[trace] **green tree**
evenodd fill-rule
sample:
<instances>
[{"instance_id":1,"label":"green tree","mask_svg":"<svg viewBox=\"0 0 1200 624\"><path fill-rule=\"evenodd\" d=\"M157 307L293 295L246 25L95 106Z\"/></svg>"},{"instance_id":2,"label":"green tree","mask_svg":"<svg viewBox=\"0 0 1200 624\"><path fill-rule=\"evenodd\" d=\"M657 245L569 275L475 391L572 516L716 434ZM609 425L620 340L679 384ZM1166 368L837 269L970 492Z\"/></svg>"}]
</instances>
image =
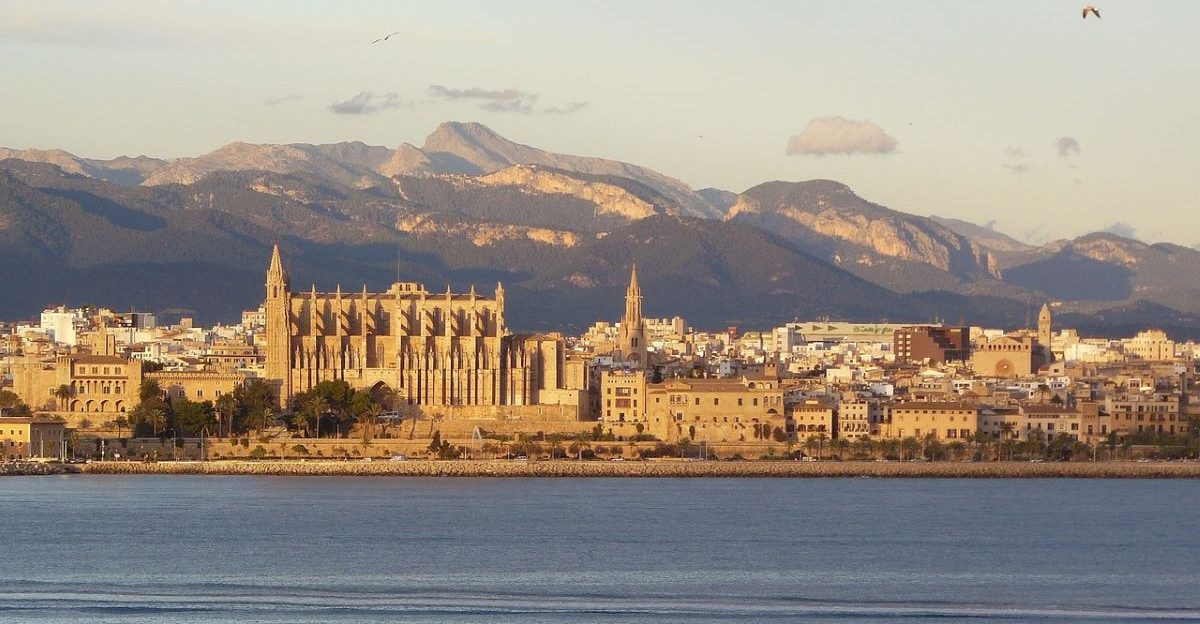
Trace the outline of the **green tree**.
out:
<instances>
[{"instance_id":1,"label":"green tree","mask_svg":"<svg viewBox=\"0 0 1200 624\"><path fill-rule=\"evenodd\" d=\"M839 458L844 458L846 452L850 446L850 441L842 437L838 437L831 441L830 445L833 451L836 452Z\"/></svg>"},{"instance_id":2,"label":"green tree","mask_svg":"<svg viewBox=\"0 0 1200 624\"><path fill-rule=\"evenodd\" d=\"M1116 431L1110 431L1106 436L1104 444L1109 448L1109 458L1110 460L1116 457L1116 450L1121 441Z\"/></svg>"},{"instance_id":3,"label":"green tree","mask_svg":"<svg viewBox=\"0 0 1200 624\"><path fill-rule=\"evenodd\" d=\"M160 429L166 424L167 420L166 410L160 407L150 407L142 412L142 420L151 427L153 435L157 436Z\"/></svg>"},{"instance_id":4,"label":"green tree","mask_svg":"<svg viewBox=\"0 0 1200 624\"><path fill-rule=\"evenodd\" d=\"M177 431L185 437L198 437L204 428L213 429L217 423L213 405L210 401L196 402L189 400L185 396L171 402L174 415L174 421Z\"/></svg>"},{"instance_id":5,"label":"green tree","mask_svg":"<svg viewBox=\"0 0 1200 624\"><path fill-rule=\"evenodd\" d=\"M231 435L238 433L245 433L250 430L260 432L274 422L274 410L278 404L269 384L265 380L257 378L251 378L235 388L233 395L237 410L232 423L233 427ZM270 413L269 418L263 418L264 413Z\"/></svg>"},{"instance_id":6,"label":"green tree","mask_svg":"<svg viewBox=\"0 0 1200 624\"><path fill-rule=\"evenodd\" d=\"M1002 454L1005 445L1008 446L1009 461L1012 459L1012 441L1015 436L1016 428L1016 424L1010 421L1006 421L1001 424L1000 429L1001 436L1000 449L998 455Z\"/></svg>"},{"instance_id":7,"label":"green tree","mask_svg":"<svg viewBox=\"0 0 1200 624\"><path fill-rule=\"evenodd\" d=\"M125 415L121 415L114 419L113 423L117 427L118 433L118 438L122 438L122 431L124 427L129 426L129 421Z\"/></svg>"},{"instance_id":8,"label":"green tree","mask_svg":"<svg viewBox=\"0 0 1200 624\"><path fill-rule=\"evenodd\" d=\"M582 460L582 456L583 450L591 447L591 436L586 432L580 432L575 435L573 439L574 441L574 449L577 456L577 460Z\"/></svg>"},{"instance_id":9,"label":"green tree","mask_svg":"<svg viewBox=\"0 0 1200 624\"><path fill-rule=\"evenodd\" d=\"M1040 429L1034 429L1029 432L1026 442L1026 454L1032 457L1044 457L1046 452L1047 446L1046 435L1044 431Z\"/></svg>"},{"instance_id":10,"label":"green tree","mask_svg":"<svg viewBox=\"0 0 1200 624\"><path fill-rule=\"evenodd\" d=\"M32 415L32 411L27 405L22 402L17 394L9 390L0 390L0 411L4 416L17 417L28 417Z\"/></svg>"},{"instance_id":11,"label":"green tree","mask_svg":"<svg viewBox=\"0 0 1200 624\"><path fill-rule=\"evenodd\" d=\"M68 406L67 403L74 395L74 390L71 385L65 384L61 384L54 390L54 396L60 401L60 409L66 410Z\"/></svg>"},{"instance_id":12,"label":"green tree","mask_svg":"<svg viewBox=\"0 0 1200 624\"><path fill-rule=\"evenodd\" d=\"M226 432L229 436L233 436L233 422L238 410L237 401L234 393L227 393L218 397L214 405L217 422L217 432L219 437L223 435L222 431Z\"/></svg>"},{"instance_id":13,"label":"green tree","mask_svg":"<svg viewBox=\"0 0 1200 624\"><path fill-rule=\"evenodd\" d=\"M143 379L139 387L139 401L144 402L154 398L161 398L163 394L161 387L158 381L150 378Z\"/></svg>"},{"instance_id":14,"label":"green tree","mask_svg":"<svg viewBox=\"0 0 1200 624\"><path fill-rule=\"evenodd\" d=\"M900 441L901 459L912 459L916 457L916 454L922 450L922 443L914 437L910 436L904 438Z\"/></svg>"}]
</instances>

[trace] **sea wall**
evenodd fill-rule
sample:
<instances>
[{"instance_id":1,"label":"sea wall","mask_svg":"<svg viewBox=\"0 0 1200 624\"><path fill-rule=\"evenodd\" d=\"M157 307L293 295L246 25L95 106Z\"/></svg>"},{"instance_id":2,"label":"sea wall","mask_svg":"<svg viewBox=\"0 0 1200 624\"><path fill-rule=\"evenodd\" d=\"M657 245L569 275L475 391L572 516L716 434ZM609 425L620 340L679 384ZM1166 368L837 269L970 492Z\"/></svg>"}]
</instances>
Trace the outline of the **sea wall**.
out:
<instances>
[{"instance_id":1,"label":"sea wall","mask_svg":"<svg viewBox=\"0 0 1200 624\"><path fill-rule=\"evenodd\" d=\"M788 461L716 462L670 460L648 461L441 461L429 460L407 461L310 461L291 461L127 462L93 462L81 466L82 472L92 474L201 474L224 475L484 477L783 477L975 478L1200 478L1200 462L1056 462L1036 463L1014 462L801 462Z\"/></svg>"},{"instance_id":2,"label":"sea wall","mask_svg":"<svg viewBox=\"0 0 1200 624\"><path fill-rule=\"evenodd\" d=\"M53 475L80 472L76 465L52 463L34 462L4 462L0 464L0 476L22 476L45 475Z\"/></svg>"}]
</instances>

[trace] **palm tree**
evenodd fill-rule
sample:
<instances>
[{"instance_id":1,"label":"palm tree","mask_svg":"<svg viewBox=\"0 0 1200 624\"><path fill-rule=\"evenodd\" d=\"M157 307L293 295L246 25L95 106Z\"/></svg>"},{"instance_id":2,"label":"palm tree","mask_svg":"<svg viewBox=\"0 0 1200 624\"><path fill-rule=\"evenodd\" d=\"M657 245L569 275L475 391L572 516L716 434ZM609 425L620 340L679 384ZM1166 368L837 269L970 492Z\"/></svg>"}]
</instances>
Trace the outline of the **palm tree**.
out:
<instances>
[{"instance_id":1,"label":"palm tree","mask_svg":"<svg viewBox=\"0 0 1200 624\"><path fill-rule=\"evenodd\" d=\"M822 459L822 451L824 443L829 439L828 435L824 431L820 431L817 435L818 447L818 460Z\"/></svg>"},{"instance_id":2,"label":"palm tree","mask_svg":"<svg viewBox=\"0 0 1200 624\"><path fill-rule=\"evenodd\" d=\"M382 398L389 410L395 411L402 397L402 395L396 390L389 387Z\"/></svg>"},{"instance_id":3,"label":"palm tree","mask_svg":"<svg viewBox=\"0 0 1200 624\"><path fill-rule=\"evenodd\" d=\"M122 437L121 433L122 433L123 428L129 425L129 420L123 415L119 415L112 423L117 427L118 431L118 438Z\"/></svg>"},{"instance_id":4,"label":"palm tree","mask_svg":"<svg viewBox=\"0 0 1200 624\"><path fill-rule=\"evenodd\" d=\"M61 384L54 390L54 396L60 400L61 408L65 411L67 408L67 402L74 394L74 389L69 384Z\"/></svg>"},{"instance_id":5,"label":"palm tree","mask_svg":"<svg viewBox=\"0 0 1200 624\"><path fill-rule=\"evenodd\" d=\"M139 397L140 401L145 401L152 398L156 398L162 396L162 390L157 380L153 379L143 379L139 388Z\"/></svg>"},{"instance_id":6,"label":"palm tree","mask_svg":"<svg viewBox=\"0 0 1200 624\"><path fill-rule=\"evenodd\" d=\"M1111 431L1107 434L1104 444L1109 447L1110 460L1115 457L1116 449L1119 444L1119 437L1115 431Z\"/></svg>"},{"instance_id":7,"label":"palm tree","mask_svg":"<svg viewBox=\"0 0 1200 624\"><path fill-rule=\"evenodd\" d=\"M1010 421L1005 421L1000 425L1001 439L1001 444L1000 449L998 452L998 458L1006 442L1008 443L1009 453L1009 461L1012 457L1012 446L1011 441L1015 434L1016 428L1016 424Z\"/></svg>"},{"instance_id":8,"label":"palm tree","mask_svg":"<svg viewBox=\"0 0 1200 624\"><path fill-rule=\"evenodd\" d=\"M1046 436L1044 431L1040 429L1033 429L1029 434L1027 438L1027 454L1034 455L1040 457L1044 456L1046 451Z\"/></svg>"},{"instance_id":9,"label":"palm tree","mask_svg":"<svg viewBox=\"0 0 1200 624\"><path fill-rule=\"evenodd\" d=\"M220 437L222 428L226 429L228 435L232 436L233 419L238 407L236 397L232 394L224 394L216 399L215 408L218 418L218 437Z\"/></svg>"},{"instance_id":10,"label":"palm tree","mask_svg":"<svg viewBox=\"0 0 1200 624\"><path fill-rule=\"evenodd\" d=\"M249 414L250 421L245 424L253 429L257 432L255 433L260 433L275 420L275 416L273 408L269 405L263 407L261 411Z\"/></svg>"},{"instance_id":11,"label":"palm tree","mask_svg":"<svg viewBox=\"0 0 1200 624\"><path fill-rule=\"evenodd\" d=\"M849 440L840 437L830 441L831 448L838 454L839 458L844 458L845 452L849 448L850 444Z\"/></svg>"},{"instance_id":12,"label":"palm tree","mask_svg":"<svg viewBox=\"0 0 1200 624\"><path fill-rule=\"evenodd\" d=\"M145 421L152 425L152 432L156 437L158 434L159 427L166 425L166 414L163 409L155 407L144 412Z\"/></svg>"},{"instance_id":13,"label":"palm tree","mask_svg":"<svg viewBox=\"0 0 1200 624\"><path fill-rule=\"evenodd\" d=\"M579 432L574 437L574 444L576 448L577 459L582 461L582 450L591 446L590 434L587 432Z\"/></svg>"},{"instance_id":14,"label":"palm tree","mask_svg":"<svg viewBox=\"0 0 1200 624\"><path fill-rule=\"evenodd\" d=\"M869 458L875 445L867 434L860 434L856 442L858 449L858 453L865 457Z\"/></svg>"},{"instance_id":15,"label":"palm tree","mask_svg":"<svg viewBox=\"0 0 1200 624\"><path fill-rule=\"evenodd\" d=\"M372 403L363 414L364 425L367 426L370 437L375 437L375 432L378 425L379 419L383 412L383 407L377 403Z\"/></svg>"},{"instance_id":16,"label":"palm tree","mask_svg":"<svg viewBox=\"0 0 1200 624\"><path fill-rule=\"evenodd\" d=\"M804 446L806 450L811 451L819 446L819 442L816 434L812 434L807 437L805 441Z\"/></svg>"}]
</instances>

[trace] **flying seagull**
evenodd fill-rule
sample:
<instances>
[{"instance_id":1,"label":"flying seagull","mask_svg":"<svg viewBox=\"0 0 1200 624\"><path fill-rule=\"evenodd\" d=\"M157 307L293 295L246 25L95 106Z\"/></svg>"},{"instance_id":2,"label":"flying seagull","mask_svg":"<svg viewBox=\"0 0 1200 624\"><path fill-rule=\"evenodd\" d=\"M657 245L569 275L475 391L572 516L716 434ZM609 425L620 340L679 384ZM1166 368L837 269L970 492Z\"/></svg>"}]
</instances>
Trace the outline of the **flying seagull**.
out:
<instances>
[{"instance_id":1,"label":"flying seagull","mask_svg":"<svg viewBox=\"0 0 1200 624\"><path fill-rule=\"evenodd\" d=\"M371 42L373 44L388 40L391 37L400 33L397 31L389 34L383 37L377 39Z\"/></svg>"},{"instance_id":2,"label":"flying seagull","mask_svg":"<svg viewBox=\"0 0 1200 624\"><path fill-rule=\"evenodd\" d=\"M1087 18L1089 13L1093 14L1097 19L1101 18L1100 12L1095 6L1089 5L1085 5L1082 10L1082 18L1085 19Z\"/></svg>"}]
</instances>

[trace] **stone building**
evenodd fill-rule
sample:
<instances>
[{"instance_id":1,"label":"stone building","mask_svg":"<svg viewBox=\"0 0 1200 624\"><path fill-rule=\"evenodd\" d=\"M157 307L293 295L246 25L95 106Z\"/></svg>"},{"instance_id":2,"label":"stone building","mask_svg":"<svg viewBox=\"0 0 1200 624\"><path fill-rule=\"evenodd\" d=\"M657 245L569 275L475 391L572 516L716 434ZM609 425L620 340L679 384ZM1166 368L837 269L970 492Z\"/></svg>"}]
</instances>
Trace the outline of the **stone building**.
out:
<instances>
[{"instance_id":1,"label":"stone building","mask_svg":"<svg viewBox=\"0 0 1200 624\"><path fill-rule=\"evenodd\" d=\"M1166 361L1175 359L1175 342L1170 340L1164 331L1151 329L1140 332L1133 337L1122 341L1123 349L1125 353L1130 359L1148 361Z\"/></svg>"},{"instance_id":2,"label":"stone building","mask_svg":"<svg viewBox=\"0 0 1200 624\"><path fill-rule=\"evenodd\" d=\"M1033 337L1029 335L1014 334L991 339L984 337L979 339L973 347L970 361L971 367L976 374L987 377L1012 378L1029 376L1037 370L1038 359L1037 354L1038 350Z\"/></svg>"},{"instance_id":3,"label":"stone building","mask_svg":"<svg viewBox=\"0 0 1200 624\"><path fill-rule=\"evenodd\" d=\"M131 410L138 404L142 370L140 362L111 355L77 355L58 357L49 361L36 358L23 358L14 368L14 390L24 403L35 409L55 411L67 417L107 417L116 416ZM64 385L71 390L70 397L59 398L56 391Z\"/></svg>"},{"instance_id":4,"label":"stone building","mask_svg":"<svg viewBox=\"0 0 1200 624\"><path fill-rule=\"evenodd\" d=\"M648 434L666 442L685 438L699 442L739 442L770 441L777 429L784 435L790 434L792 429L785 410L782 391L776 379L670 379L660 383L648 383L642 371L606 371L601 378L601 418L605 429L617 436Z\"/></svg>"},{"instance_id":5,"label":"stone building","mask_svg":"<svg viewBox=\"0 0 1200 624\"><path fill-rule=\"evenodd\" d=\"M498 284L493 298L478 295L473 288L467 294L433 294L416 282L396 282L385 292L343 293L340 287L333 293L318 293L315 286L307 293L292 293L289 276L275 246L266 278L266 378L278 386L281 405L288 406L292 396L327 380L343 380L356 389L367 389L378 397L416 406L456 408L454 414L469 417L490 411L469 409L536 405L541 399L538 393L562 388L563 346L561 339L512 335L505 324L504 288Z\"/></svg>"},{"instance_id":6,"label":"stone building","mask_svg":"<svg viewBox=\"0 0 1200 624\"><path fill-rule=\"evenodd\" d=\"M831 438L839 436L838 429L838 414L835 405L829 402L814 398L810 398L797 402L788 404L788 411L793 422L797 439L802 441L810 436L823 434Z\"/></svg>"},{"instance_id":7,"label":"stone building","mask_svg":"<svg viewBox=\"0 0 1200 624\"><path fill-rule=\"evenodd\" d=\"M65 423L60 420L45 418L0 417L0 460L53 459L65 459Z\"/></svg>"},{"instance_id":8,"label":"stone building","mask_svg":"<svg viewBox=\"0 0 1200 624\"><path fill-rule=\"evenodd\" d=\"M221 396L232 393L247 380L247 375L243 373L213 370L203 371L159 371L146 374L146 378L155 380L166 397L171 399L184 398L197 402L210 401L215 403Z\"/></svg>"},{"instance_id":9,"label":"stone building","mask_svg":"<svg viewBox=\"0 0 1200 624\"><path fill-rule=\"evenodd\" d=\"M886 428L885 437L896 438L914 437L919 439L931 434L940 440L967 440L979 430L981 412L979 406L971 403L920 401L894 404L891 408L891 422Z\"/></svg>"}]
</instances>

